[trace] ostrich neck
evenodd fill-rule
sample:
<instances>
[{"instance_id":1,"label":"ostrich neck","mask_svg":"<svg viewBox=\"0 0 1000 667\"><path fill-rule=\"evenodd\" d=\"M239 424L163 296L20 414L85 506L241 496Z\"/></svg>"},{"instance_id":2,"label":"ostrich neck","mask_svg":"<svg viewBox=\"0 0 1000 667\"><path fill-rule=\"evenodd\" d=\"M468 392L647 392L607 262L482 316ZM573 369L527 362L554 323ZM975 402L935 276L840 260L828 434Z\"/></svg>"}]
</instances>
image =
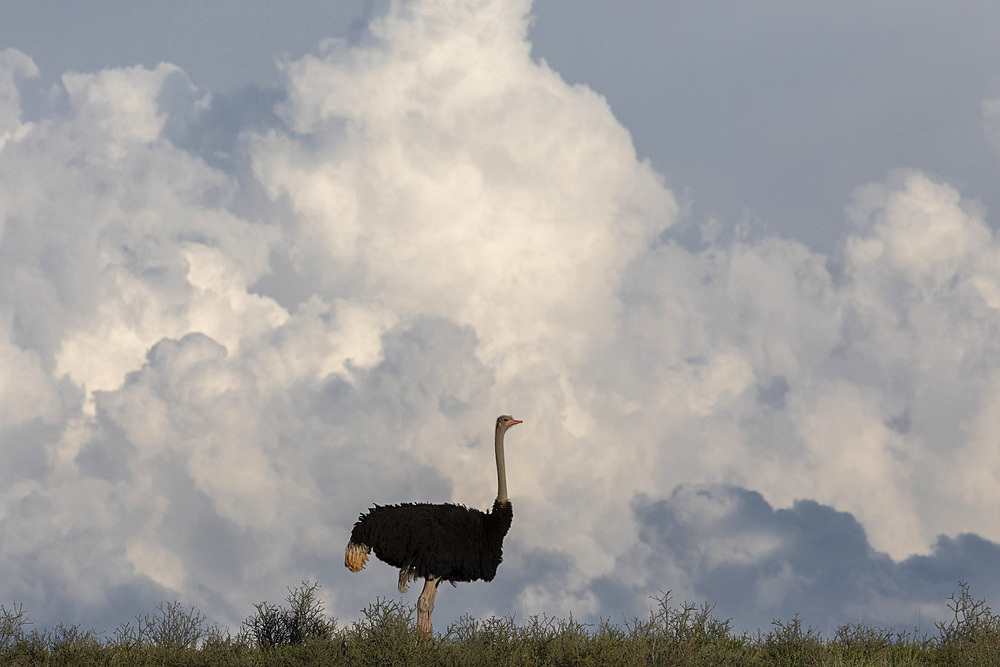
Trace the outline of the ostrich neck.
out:
<instances>
[{"instance_id":1,"label":"ostrich neck","mask_svg":"<svg viewBox=\"0 0 1000 667\"><path fill-rule=\"evenodd\" d=\"M504 457L503 441L504 435L504 430L497 428L495 438L495 450L498 480L498 489L497 500L503 503L508 502Z\"/></svg>"}]
</instances>

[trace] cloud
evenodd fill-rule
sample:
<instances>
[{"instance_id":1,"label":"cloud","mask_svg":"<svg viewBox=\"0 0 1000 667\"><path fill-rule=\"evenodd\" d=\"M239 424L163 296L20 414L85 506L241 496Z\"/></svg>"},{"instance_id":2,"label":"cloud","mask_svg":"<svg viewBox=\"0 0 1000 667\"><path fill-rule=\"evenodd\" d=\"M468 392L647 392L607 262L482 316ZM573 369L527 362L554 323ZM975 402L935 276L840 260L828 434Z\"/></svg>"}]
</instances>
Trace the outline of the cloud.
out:
<instances>
[{"instance_id":1,"label":"cloud","mask_svg":"<svg viewBox=\"0 0 1000 667\"><path fill-rule=\"evenodd\" d=\"M68 113L36 124L21 140L6 145L0 164L5 211L0 292L12 309L14 339L90 391L111 388L140 363L147 349L164 336L180 336L192 330L202 331L234 347L243 333L272 325L286 316L277 305L245 289L266 270L269 242L276 236L274 227L249 223L226 210L235 190L232 180L159 137L166 121L158 102L181 74L174 66L162 65L153 70L137 68L64 76Z\"/></svg>"},{"instance_id":2,"label":"cloud","mask_svg":"<svg viewBox=\"0 0 1000 667\"><path fill-rule=\"evenodd\" d=\"M403 314L432 312L476 327L484 355L498 356L510 350L552 363L586 345L587 335L600 329L616 307L615 278L625 264L674 220L675 203L648 164L638 163L628 135L615 120L603 99L586 88L568 86L554 73L530 60L525 38L528 4L478 3L474 13L457 12L447 4L407 5L371 26L373 46L346 50L341 43L328 44L323 56L311 56L287 65L289 97L280 110L293 133L258 136L250 151L256 175L272 197L285 196L300 229L288 251L296 269L337 292L346 289L372 297Z\"/></svg>"},{"instance_id":3,"label":"cloud","mask_svg":"<svg viewBox=\"0 0 1000 667\"><path fill-rule=\"evenodd\" d=\"M52 110L32 123L20 122L17 81L33 73L26 55L5 51L0 86L5 142L0 150L0 480L0 530L0 576L40 623L109 624L176 597L234 628L259 599L278 600L303 577L321 581L332 613L347 620L376 595L393 595L395 575L379 563L357 578L339 564L352 521L373 502L453 501L486 508L493 498L492 421L501 412L526 420L509 438L507 464L516 517L497 581L460 587L438 600L442 621L469 612L607 615L665 587L731 599L705 578L719 572L757 597L736 612L748 623L767 623L756 615L798 601L785 590L814 591L820 618L876 608L863 589L834 590L833 579L808 563L824 535L839 535L854 562L894 582L912 554L929 553L919 593L898 604L930 600L944 578L992 564L996 528L984 508L996 504L1000 461L996 443L998 248L983 211L948 184L910 170L858 189L848 208L851 224L836 255L823 255L787 239L707 233L700 245L679 243L672 228L684 213L601 96L560 76L530 55L528 2L396 2L353 43L327 42L313 55L283 63L284 88L213 96L172 64L63 75ZM705 485L712 503L686 491L655 501L692 480ZM662 547L668 527L682 544Z\"/></svg>"},{"instance_id":4,"label":"cloud","mask_svg":"<svg viewBox=\"0 0 1000 667\"><path fill-rule=\"evenodd\" d=\"M20 80L38 76L38 69L33 60L25 54L15 49L7 49L0 52L0 150L8 139L20 135L25 129L20 120L21 111L20 100L20 94L17 84Z\"/></svg>"},{"instance_id":5,"label":"cloud","mask_svg":"<svg viewBox=\"0 0 1000 667\"><path fill-rule=\"evenodd\" d=\"M924 632L932 630L932 619L940 617L944 600L957 589L958 581L968 582L975 593L993 599L998 593L992 573L1000 562L1000 545L973 535L939 536L930 553L896 561L872 548L861 525L851 515L809 500L798 500L788 509L775 509L756 492L733 486L679 486L662 500L640 495L632 500L631 509L639 531L638 551L629 564L651 574L668 573L633 585L630 610L642 608L642 599L651 590L668 590L681 581L681 596L717 602L716 616L733 619L736 627L755 629L763 619L790 619L796 614L829 637L839 625L862 621L909 631L919 625ZM629 600L620 583L615 587L621 600Z\"/></svg>"}]
</instances>

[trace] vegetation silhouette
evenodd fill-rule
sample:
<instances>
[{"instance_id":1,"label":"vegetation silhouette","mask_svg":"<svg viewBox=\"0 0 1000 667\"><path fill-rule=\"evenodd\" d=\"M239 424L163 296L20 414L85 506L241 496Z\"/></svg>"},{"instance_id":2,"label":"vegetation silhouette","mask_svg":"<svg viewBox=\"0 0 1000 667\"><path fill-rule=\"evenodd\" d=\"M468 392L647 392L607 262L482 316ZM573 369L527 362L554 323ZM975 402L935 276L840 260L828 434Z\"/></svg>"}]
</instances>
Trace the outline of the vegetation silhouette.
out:
<instances>
[{"instance_id":1,"label":"vegetation silhouette","mask_svg":"<svg viewBox=\"0 0 1000 667\"><path fill-rule=\"evenodd\" d=\"M604 620L593 626L575 620L532 616L519 625L512 616L477 619L466 615L450 625L444 633L426 635L415 626L415 606L380 597L363 609L361 619L343 628L327 616L317 593L320 585L305 581L289 590L285 606L259 602L236 635L208 621L197 609L175 602L161 603L153 615L140 615L106 636L75 626L59 625L46 631L34 628L29 615L18 602L0 606L0 663L7 665L277 665L300 664L368 665L387 664L434 665L970 665L1000 664L1000 618L983 599L975 599L965 581L945 602L952 616L935 624L936 633L900 632L863 623L846 624L826 639L796 616L789 620L773 620L768 632L735 633L729 620L716 618L712 604L672 603L669 592L652 597L657 603L647 618L635 618L620 625Z\"/></svg>"}]
</instances>

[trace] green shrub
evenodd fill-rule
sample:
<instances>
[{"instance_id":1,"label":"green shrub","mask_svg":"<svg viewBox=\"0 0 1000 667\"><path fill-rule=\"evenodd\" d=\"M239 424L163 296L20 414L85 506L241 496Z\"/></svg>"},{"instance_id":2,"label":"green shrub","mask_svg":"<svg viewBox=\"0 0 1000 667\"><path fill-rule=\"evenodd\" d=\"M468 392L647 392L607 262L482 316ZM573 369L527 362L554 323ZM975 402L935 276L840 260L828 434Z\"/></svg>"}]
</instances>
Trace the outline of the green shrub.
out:
<instances>
[{"instance_id":1,"label":"green shrub","mask_svg":"<svg viewBox=\"0 0 1000 667\"><path fill-rule=\"evenodd\" d=\"M30 618L21 605L14 600L10 609L0 604L0 653L5 656L24 636L24 627L31 624Z\"/></svg>"},{"instance_id":2,"label":"green shrub","mask_svg":"<svg viewBox=\"0 0 1000 667\"><path fill-rule=\"evenodd\" d=\"M152 616L142 615L136 617L136 644L180 648L195 648L207 632L206 617L194 607L186 609L177 601L158 604L158 613Z\"/></svg>"},{"instance_id":3,"label":"green shrub","mask_svg":"<svg viewBox=\"0 0 1000 667\"><path fill-rule=\"evenodd\" d=\"M286 599L289 607L279 607L265 601L255 604L256 614L243 621L243 631L258 648L266 650L281 646L294 646L316 640L329 639L335 630L335 621L326 619L323 604L316 596L316 592L320 587L318 583L303 581L299 587L289 588L289 593Z\"/></svg>"},{"instance_id":4,"label":"green shrub","mask_svg":"<svg viewBox=\"0 0 1000 667\"><path fill-rule=\"evenodd\" d=\"M971 594L967 583L959 582L960 592L958 598L953 593L948 599L947 607L952 613L952 618L947 622L941 621L937 622L938 636L936 655L941 664L958 664L981 665L1000 663L1000 616L994 614L984 599L975 599Z\"/></svg>"}]
</instances>

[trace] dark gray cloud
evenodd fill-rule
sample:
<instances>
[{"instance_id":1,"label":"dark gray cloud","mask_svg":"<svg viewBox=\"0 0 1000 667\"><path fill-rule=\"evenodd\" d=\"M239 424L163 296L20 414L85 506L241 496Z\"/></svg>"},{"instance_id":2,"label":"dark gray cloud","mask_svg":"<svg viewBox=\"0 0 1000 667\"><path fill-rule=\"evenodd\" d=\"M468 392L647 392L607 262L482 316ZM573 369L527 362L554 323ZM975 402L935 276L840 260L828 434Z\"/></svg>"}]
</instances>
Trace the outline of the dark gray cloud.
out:
<instances>
[{"instance_id":1,"label":"dark gray cloud","mask_svg":"<svg viewBox=\"0 0 1000 667\"><path fill-rule=\"evenodd\" d=\"M872 548L861 525L850 514L810 500L798 500L788 509L775 509L758 493L735 486L679 486L666 499L639 495L630 504L637 525L642 569L649 576L626 609L642 608L644 597L657 588L692 595L694 600L715 603L717 616L734 619L735 626L752 629L765 626L770 619L788 619L798 613L806 622L828 634L839 625L862 620L906 630L920 624L923 631L933 632L933 620L944 616L946 596L958 591L959 582L967 582L975 594L994 600L1000 593L994 574L1000 565L1000 544L973 535L939 536L929 553L896 561ZM598 588L607 604L629 604L628 587L603 580Z\"/></svg>"}]
</instances>

